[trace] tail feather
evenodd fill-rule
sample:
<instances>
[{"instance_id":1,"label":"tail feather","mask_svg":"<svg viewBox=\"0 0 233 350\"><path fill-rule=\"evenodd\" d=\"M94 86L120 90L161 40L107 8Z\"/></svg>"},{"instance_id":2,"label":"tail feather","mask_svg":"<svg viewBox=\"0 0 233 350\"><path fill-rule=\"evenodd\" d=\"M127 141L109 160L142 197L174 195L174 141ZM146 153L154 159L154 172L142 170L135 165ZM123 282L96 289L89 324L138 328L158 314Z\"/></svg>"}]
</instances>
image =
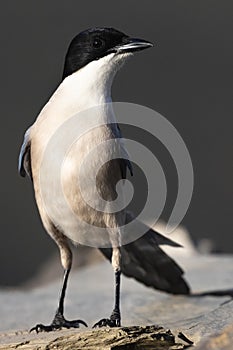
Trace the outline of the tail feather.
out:
<instances>
[{"instance_id":1,"label":"tail feather","mask_svg":"<svg viewBox=\"0 0 233 350\"><path fill-rule=\"evenodd\" d=\"M122 264L121 266L122 272L125 276L134 278L138 281L146 285L162 291L174 294L189 294L190 292L189 286L183 278L183 271L176 262L165 253L157 244L166 244L174 246L180 246L153 230L148 228L148 232L143 236L135 241L121 247ZM112 248L101 248L100 250L107 259L111 260L112 252Z\"/></svg>"}]
</instances>

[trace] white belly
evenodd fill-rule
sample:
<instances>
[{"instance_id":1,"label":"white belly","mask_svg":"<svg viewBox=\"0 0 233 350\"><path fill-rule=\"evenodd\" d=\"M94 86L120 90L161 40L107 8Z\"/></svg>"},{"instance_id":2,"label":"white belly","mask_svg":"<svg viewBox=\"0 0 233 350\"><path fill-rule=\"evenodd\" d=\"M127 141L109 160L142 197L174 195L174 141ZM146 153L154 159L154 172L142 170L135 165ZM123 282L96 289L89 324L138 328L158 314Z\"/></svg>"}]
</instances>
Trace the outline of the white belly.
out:
<instances>
[{"instance_id":1,"label":"white belly","mask_svg":"<svg viewBox=\"0 0 233 350\"><path fill-rule=\"evenodd\" d=\"M124 207L123 188L123 184L121 177L121 171L118 160L112 161L109 165L109 160L116 159L121 157L121 147L119 139L112 139L113 135L111 130L105 126L96 128L77 139L75 128L80 129L77 123L75 127L67 126L73 132L67 132L66 127L53 134L44 149L40 162L40 166L33 166L37 168L37 176L34 176L34 183L37 201L39 208L43 207L43 213L46 213L46 220L50 220L54 225L60 228L63 233L75 242L87 245L102 247L109 246L109 237L113 239L116 232L119 232L118 227L123 225L124 221L124 212L119 213L119 210ZM116 199L116 183L121 180L118 189L120 195Z\"/></svg>"}]
</instances>

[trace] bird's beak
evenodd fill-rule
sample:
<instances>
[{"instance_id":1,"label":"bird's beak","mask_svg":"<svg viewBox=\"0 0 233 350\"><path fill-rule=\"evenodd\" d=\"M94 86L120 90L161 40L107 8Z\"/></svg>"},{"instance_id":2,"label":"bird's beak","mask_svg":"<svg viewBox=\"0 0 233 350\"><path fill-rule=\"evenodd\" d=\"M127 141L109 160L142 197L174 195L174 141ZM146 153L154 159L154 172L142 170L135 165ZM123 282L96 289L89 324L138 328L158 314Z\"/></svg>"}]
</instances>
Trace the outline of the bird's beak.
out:
<instances>
[{"instance_id":1,"label":"bird's beak","mask_svg":"<svg viewBox=\"0 0 233 350\"><path fill-rule=\"evenodd\" d=\"M154 45L150 42L142 39L132 38L128 38L123 41L125 42L115 47L117 53L133 52L143 50L147 48L151 47Z\"/></svg>"}]
</instances>

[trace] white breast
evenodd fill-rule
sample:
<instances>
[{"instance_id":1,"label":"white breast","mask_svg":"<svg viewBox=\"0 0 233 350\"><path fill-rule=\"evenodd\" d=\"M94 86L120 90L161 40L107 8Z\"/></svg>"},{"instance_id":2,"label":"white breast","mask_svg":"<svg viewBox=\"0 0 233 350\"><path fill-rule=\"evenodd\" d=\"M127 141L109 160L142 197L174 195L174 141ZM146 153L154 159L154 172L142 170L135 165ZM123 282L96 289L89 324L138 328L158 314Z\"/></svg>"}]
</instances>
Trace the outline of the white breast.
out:
<instances>
[{"instance_id":1,"label":"white breast","mask_svg":"<svg viewBox=\"0 0 233 350\"><path fill-rule=\"evenodd\" d=\"M100 214L88 207L83 199L82 191L84 190L86 196L93 200L98 207L99 204L96 195L96 189L90 186L90 176L96 173L96 169L120 152L121 147L116 140L114 147L107 146L92 154L92 160L89 167L85 167L82 177L84 185L80 186L78 175L83 161L88 154L100 144L112 137L110 129L106 126L96 127L100 125L116 122L114 114L112 110L110 92L113 77L117 68L111 64L112 54L100 60L92 62L82 69L66 78L53 95L38 117L32 128L31 135L31 149L33 180L38 207L45 226L48 231L49 221L61 228L62 232L76 242L92 245L91 241L96 237L95 232L91 233L91 227L108 225L113 226L120 226L124 220L120 215ZM116 182L121 179L121 174L117 163L115 161L113 170L103 172L103 182L106 190L111 196L112 186L108 184L115 178ZM102 240L108 239L104 235ZM87 239L87 227L89 239Z\"/></svg>"}]
</instances>

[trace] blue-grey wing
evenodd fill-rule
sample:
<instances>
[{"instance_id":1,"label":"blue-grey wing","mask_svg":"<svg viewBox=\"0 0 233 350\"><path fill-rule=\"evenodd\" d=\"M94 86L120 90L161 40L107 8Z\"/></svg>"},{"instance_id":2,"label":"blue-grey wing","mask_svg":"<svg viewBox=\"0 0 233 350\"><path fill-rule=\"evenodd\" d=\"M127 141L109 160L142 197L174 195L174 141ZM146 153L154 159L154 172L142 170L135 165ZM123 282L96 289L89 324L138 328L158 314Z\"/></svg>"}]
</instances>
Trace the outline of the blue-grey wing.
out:
<instances>
[{"instance_id":1,"label":"blue-grey wing","mask_svg":"<svg viewBox=\"0 0 233 350\"><path fill-rule=\"evenodd\" d=\"M30 136L30 127L25 133L23 143L20 151L18 163L18 171L21 176L24 177L27 175L32 179L31 162L30 145L31 147Z\"/></svg>"}]
</instances>

